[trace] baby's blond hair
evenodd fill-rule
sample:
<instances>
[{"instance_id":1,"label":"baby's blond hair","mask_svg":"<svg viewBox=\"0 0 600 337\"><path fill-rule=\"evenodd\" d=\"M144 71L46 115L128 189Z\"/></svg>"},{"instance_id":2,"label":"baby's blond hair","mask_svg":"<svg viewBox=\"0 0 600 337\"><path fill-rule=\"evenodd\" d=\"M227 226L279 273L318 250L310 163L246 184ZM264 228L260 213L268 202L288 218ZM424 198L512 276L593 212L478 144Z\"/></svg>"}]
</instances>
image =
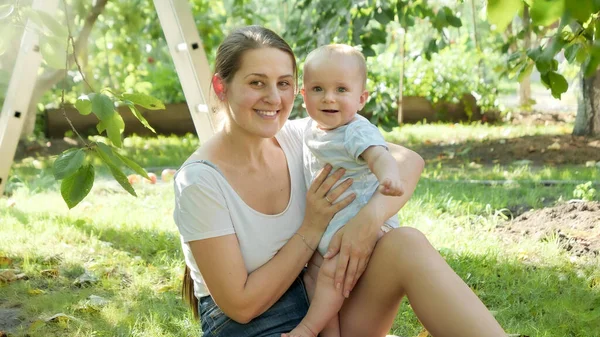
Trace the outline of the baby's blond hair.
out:
<instances>
[{"instance_id":1,"label":"baby's blond hair","mask_svg":"<svg viewBox=\"0 0 600 337\"><path fill-rule=\"evenodd\" d=\"M340 55L347 55L353 57L357 61L358 69L363 80L363 88L366 87L367 70L366 69L366 61L363 55L360 51L353 47L345 44L331 44L319 47L309 53L305 60L304 67L304 74L306 73L306 69L310 62L315 59L319 57L333 55L337 54Z\"/></svg>"}]
</instances>

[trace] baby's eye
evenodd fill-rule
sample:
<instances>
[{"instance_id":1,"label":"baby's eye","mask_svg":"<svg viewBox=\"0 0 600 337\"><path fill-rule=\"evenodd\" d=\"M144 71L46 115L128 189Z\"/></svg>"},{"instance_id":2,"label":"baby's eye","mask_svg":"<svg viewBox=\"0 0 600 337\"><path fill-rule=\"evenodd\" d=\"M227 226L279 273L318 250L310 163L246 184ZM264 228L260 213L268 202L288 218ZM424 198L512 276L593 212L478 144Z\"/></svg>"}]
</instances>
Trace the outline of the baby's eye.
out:
<instances>
[{"instance_id":1,"label":"baby's eye","mask_svg":"<svg viewBox=\"0 0 600 337\"><path fill-rule=\"evenodd\" d=\"M344 87L338 87L337 91L340 92L345 92L348 90Z\"/></svg>"},{"instance_id":2,"label":"baby's eye","mask_svg":"<svg viewBox=\"0 0 600 337\"><path fill-rule=\"evenodd\" d=\"M318 86L315 87L314 88L313 86L312 91L317 92L321 92L322 90L322 88Z\"/></svg>"}]
</instances>

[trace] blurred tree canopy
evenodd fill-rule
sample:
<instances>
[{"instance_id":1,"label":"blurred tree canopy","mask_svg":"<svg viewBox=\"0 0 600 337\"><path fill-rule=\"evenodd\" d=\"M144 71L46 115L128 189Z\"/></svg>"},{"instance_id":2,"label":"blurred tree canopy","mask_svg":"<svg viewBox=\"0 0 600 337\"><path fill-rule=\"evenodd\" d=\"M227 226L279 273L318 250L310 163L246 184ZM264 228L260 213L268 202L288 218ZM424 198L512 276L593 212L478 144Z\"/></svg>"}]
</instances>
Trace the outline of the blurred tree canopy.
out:
<instances>
[{"instance_id":1,"label":"blurred tree canopy","mask_svg":"<svg viewBox=\"0 0 600 337\"><path fill-rule=\"evenodd\" d=\"M195 20L207 55L211 64L217 47L227 33L236 27L251 24L264 25L281 34L292 46L301 65L307 53L318 46L334 42L351 44L361 49L367 58L369 74L368 88L371 93L365 111L369 111L372 122L387 128L398 125L397 116L398 104L402 94L426 97L432 102L443 101L457 102L465 94L473 94L482 110L497 109L498 84L508 77L523 78L529 76L534 67L541 73L542 80L558 98L568 84L558 70L557 54L562 51L568 61L581 63L589 76L600 64L600 48L596 45L598 2L594 0L577 1L555 0L477 0L457 1L435 0L342 0L336 1L314 0L194 0L191 4ZM81 47L76 52L91 87L111 87L121 92L132 91L151 94L166 103L182 102L184 98L152 1L140 0L100 0L92 3L80 0L67 0L72 34ZM24 0L0 6L0 30L6 38L0 44L0 97L14 61L14 52L17 48L27 7L31 1ZM34 112L59 105L63 83L59 86L62 61L45 52L44 66L31 108ZM516 40L525 38L525 32L504 29L523 11L524 6L531 6L531 31L539 36L539 41L528 50L514 46ZM66 84L66 102L74 103L78 96L89 91L78 72L69 68ZM60 41L53 41L49 33L42 42L42 52L60 50ZM65 13L61 8L55 17L58 22L65 22ZM302 116L301 101L298 97L294 113Z\"/></svg>"}]
</instances>

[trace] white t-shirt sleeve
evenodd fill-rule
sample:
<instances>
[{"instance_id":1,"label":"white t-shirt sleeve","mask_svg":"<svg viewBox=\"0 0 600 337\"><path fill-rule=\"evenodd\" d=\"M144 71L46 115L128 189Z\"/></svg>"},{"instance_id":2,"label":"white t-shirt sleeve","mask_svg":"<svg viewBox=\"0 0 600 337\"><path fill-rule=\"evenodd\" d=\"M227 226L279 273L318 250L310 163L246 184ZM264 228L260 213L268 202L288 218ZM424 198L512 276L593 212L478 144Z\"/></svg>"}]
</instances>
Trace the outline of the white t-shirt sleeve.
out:
<instances>
[{"instance_id":1,"label":"white t-shirt sleeve","mask_svg":"<svg viewBox=\"0 0 600 337\"><path fill-rule=\"evenodd\" d=\"M358 161L362 161L361 155L365 150L371 146L384 146L387 150L387 144L377 127L361 116L357 116L359 119L349 124L345 131L345 139L344 144L346 149L351 157Z\"/></svg>"},{"instance_id":2,"label":"white t-shirt sleeve","mask_svg":"<svg viewBox=\"0 0 600 337\"><path fill-rule=\"evenodd\" d=\"M235 233L229 210L224 195L218 182L218 178L219 173L208 167L201 167L206 164L194 163L184 168L178 174L176 183L181 185L176 187L176 196L177 200L174 212L174 218L182 238L183 242L187 242L226 235ZM191 182L189 178L194 178ZM182 187L178 191L177 187Z\"/></svg>"},{"instance_id":3,"label":"white t-shirt sleeve","mask_svg":"<svg viewBox=\"0 0 600 337\"><path fill-rule=\"evenodd\" d=\"M280 131L277 135L277 138L285 138L284 142L287 144L294 153L302 153L303 136L307 124L310 118L301 118L303 119L288 120Z\"/></svg>"}]
</instances>

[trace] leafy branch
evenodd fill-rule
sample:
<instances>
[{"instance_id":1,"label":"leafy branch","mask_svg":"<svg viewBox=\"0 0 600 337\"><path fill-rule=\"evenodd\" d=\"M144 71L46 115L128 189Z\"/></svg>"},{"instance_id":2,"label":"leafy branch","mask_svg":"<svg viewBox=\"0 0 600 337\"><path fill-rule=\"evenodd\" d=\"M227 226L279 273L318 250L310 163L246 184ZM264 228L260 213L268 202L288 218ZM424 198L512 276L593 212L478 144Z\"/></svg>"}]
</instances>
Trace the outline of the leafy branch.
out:
<instances>
[{"instance_id":1,"label":"leafy branch","mask_svg":"<svg viewBox=\"0 0 600 337\"><path fill-rule=\"evenodd\" d=\"M120 154L118 149L122 147L121 139L125 126L123 119L114 107L121 105L126 105L137 119L147 128L155 132L140 112L137 106L152 110L165 109L164 104L159 100L151 96L141 93L120 93L108 87L96 92L87 80L82 67L77 58L78 47L71 30L67 2L63 0L66 25L61 25L54 17L43 11L11 5L9 15L22 16L35 23L35 29L40 37L40 47L42 55L48 66L59 69L64 68L63 86L61 96L61 106L63 114L73 131L84 145L83 148L77 148L66 150L58 156L53 165L53 173L56 180L61 180L61 194L69 208L73 208L88 195L93 185L95 177L94 159L99 159L101 163L107 166L115 180L131 195L136 196L136 192L122 170L124 166L147 179L151 179L145 170L132 160ZM65 101L66 85L71 58L84 82L91 92L82 95L75 101L75 107L80 114L85 115L94 114L98 119L97 130L99 134L105 133L110 143L94 141L87 142L76 129L66 113L67 102ZM62 49L65 53L57 53Z\"/></svg>"}]
</instances>

